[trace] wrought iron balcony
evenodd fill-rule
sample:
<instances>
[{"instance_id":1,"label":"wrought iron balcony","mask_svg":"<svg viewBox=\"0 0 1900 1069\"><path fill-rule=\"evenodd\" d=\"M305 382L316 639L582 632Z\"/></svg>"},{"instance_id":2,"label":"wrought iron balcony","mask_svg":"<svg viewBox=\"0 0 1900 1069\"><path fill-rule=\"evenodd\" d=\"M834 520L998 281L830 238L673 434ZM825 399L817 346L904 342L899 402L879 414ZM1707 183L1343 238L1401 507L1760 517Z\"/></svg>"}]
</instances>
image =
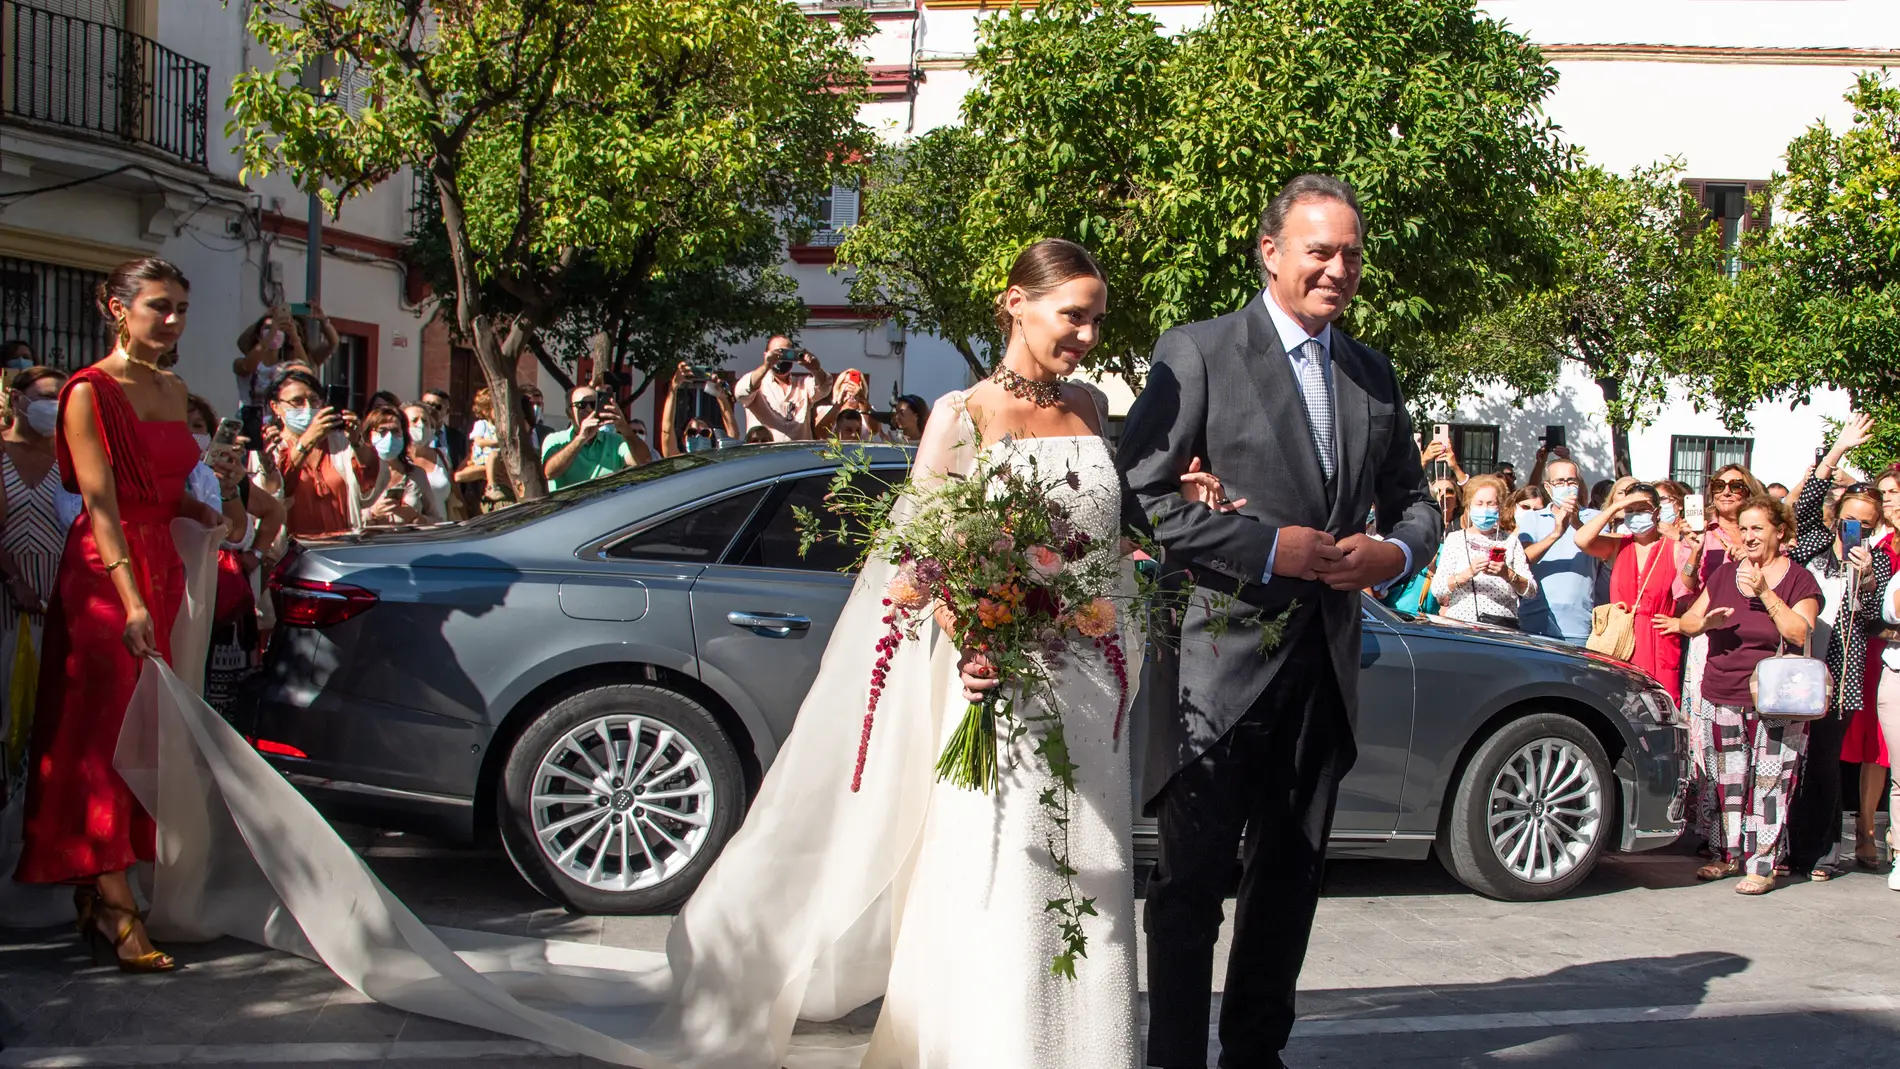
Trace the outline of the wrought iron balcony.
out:
<instances>
[{"instance_id":1,"label":"wrought iron balcony","mask_svg":"<svg viewBox=\"0 0 1900 1069\"><path fill-rule=\"evenodd\" d=\"M209 68L134 32L9 0L0 0L0 112L6 119L59 128L142 147L202 169L207 165Z\"/></svg>"}]
</instances>

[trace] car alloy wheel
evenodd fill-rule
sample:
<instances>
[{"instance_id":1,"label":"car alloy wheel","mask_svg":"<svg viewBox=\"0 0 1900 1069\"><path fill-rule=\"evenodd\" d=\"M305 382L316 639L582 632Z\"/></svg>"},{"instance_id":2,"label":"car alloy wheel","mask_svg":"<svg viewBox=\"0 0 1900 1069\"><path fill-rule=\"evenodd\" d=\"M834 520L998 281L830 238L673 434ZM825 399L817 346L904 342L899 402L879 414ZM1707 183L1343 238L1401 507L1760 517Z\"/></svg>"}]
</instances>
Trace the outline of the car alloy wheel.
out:
<instances>
[{"instance_id":1,"label":"car alloy wheel","mask_svg":"<svg viewBox=\"0 0 1900 1069\"><path fill-rule=\"evenodd\" d=\"M1499 768L1490 786L1487 820L1491 845L1498 859L1513 876L1528 883L1539 884L1561 880L1591 855L1601 831L1605 809L1604 786L1595 762L1578 745L1566 739L1547 737L1533 740L1516 750Z\"/></svg>"},{"instance_id":2,"label":"car alloy wheel","mask_svg":"<svg viewBox=\"0 0 1900 1069\"><path fill-rule=\"evenodd\" d=\"M542 754L533 774L530 811L533 835L546 860L563 875L591 889L606 892L638 891L665 883L691 864L706 845L714 819L716 801L711 774L701 753L686 736L662 720L649 716L623 714L601 716L584 722L560 735Z\"/></svg>"}]
</instances>

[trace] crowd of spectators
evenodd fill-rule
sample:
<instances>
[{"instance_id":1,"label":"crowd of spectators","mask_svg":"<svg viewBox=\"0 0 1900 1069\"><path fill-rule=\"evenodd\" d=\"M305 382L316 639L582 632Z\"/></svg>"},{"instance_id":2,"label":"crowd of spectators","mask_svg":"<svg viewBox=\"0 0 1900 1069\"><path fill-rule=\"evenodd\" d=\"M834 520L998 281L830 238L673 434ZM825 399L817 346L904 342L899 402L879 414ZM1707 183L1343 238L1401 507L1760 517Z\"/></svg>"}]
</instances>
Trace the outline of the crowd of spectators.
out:
<instances>
[{"instance_id":1,"label":"crowd of spectators","mask_svg":"<svg viewBox=\"0 0 1900 1069\"><path fill-rule=\"evenodd\" d=\"M1900 557L1900 464L1869 482L1843 470L1848 457L1873 439L1873 423L1861 416L1851 421L1792 490L1778 482L1764 486L1744 465L1723 465L1700 487L1628 476L1591 482L1564 446L1540 447L1526 485L1517 489L1512 465L1478 476L1464 472L1448 440L1437 439L1421 448L1448 531L1436 560L1384 596L1401 611L1520 631L1622 657L1657 680L1674 701L1689 737L1692 768L1681 801L1703 846L1702 880L1740 876L1739 893L1763 895L1794 873L1825 882L1852 868L1876 869L1882 863L1873 820L1884 792L1900 810L1900 783L1890 775L1890 755L1900 744ZM1759 711L1750 681L1764 659L1806 651L1825 661L1835 683L1826 717L1805 721ZM1858 800L1855 840L1843 843L1842 775L1854 767Z\"/></svg>"}]
</instances>

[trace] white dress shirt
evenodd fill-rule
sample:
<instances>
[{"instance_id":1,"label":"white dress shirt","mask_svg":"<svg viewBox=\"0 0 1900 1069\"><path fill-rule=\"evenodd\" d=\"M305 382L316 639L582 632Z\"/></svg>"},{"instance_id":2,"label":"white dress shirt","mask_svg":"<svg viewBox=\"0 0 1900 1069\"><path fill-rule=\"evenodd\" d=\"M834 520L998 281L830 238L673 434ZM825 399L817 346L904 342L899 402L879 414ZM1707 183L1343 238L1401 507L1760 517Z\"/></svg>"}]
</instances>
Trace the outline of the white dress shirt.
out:
<instances>
[{"instance_id":1,"label":"white dress shirt","mask_svg":"<svg viewBox=\"0 0 1900 1069\"><path fill-rule=\"evenodd\" d=\"M1260 297L1274 325L1286 355L1295 383L1301 382L1305 358L1301 347L1309 340L1318 342L1322 351L1321 359L1330 401L1334 399L1331 345L1334 333L1331 323L1326 324L1317 335L1309 334L1298 321L1281 309L1268 290L1263 289ZM1399 546L1404 554L1405 565L1400 575L1377 588L1382 591L1392 583L1408 577L1413 571L1412 553L1409 546L1400 541ZM1277 553L1277 533L1276 544L1271 550L1262 579L1263 584L1271 581ZM1334 425L1337 434L1338 422L1335 418Z\"/></svg>"}]
</instances>

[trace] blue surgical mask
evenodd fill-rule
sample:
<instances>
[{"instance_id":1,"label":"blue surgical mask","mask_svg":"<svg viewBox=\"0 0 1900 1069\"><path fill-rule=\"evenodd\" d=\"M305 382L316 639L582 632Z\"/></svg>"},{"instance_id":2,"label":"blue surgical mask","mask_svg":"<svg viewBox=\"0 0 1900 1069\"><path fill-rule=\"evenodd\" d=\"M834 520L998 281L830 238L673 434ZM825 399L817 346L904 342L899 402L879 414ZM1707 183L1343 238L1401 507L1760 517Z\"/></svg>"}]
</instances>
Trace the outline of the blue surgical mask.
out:
<instances>
[{"instance_id":1,"label":"blue surgical mask","mask_svg":"<svg viewBox=\"0 0 1900 1069\"><path fill-rule=\"evenodd\" d=\"M1636 535L1644 534L1654 530L1656 523L1656 514L1652 512L1638 512L1627 514L1624 520L1625 525L1629 533Z\"/></svg>"},{"instance_id":2,"label":"blue surgical mask","mask_svg":"<svg viewBox=\"0 0 1900 1069\"><path fill-rule=\"evenodd\" d=\"M1489 505L1471 507L1468 514L1474 527L1480 530L1488 531L1496 528L1499 522L1500 514L1498 507Z\"/></svg>"},{"instance_id":3,"label":"blue surgical mask","mask_svg":"<svg viewBox=\"0 0 1900 1069\"><path fill-rule=\"evenodd\" d=\"M375 433L372 437L372 444L379 457L386 461L394 459L402 453L403 449L402 440L396 437L392 432L385 431Z\"/></svg>"},{"instance_id":4,"label":"blue surgical mask","mask_svg":"<svg viewBox=\"0 0 1900 1069\"><path fill-rule=\"evenodd\" d=\"M28 426L36 433L44 437L52 437L56 431L58 422L59 402L54 399L42 398L29 402L25 409L25 416Z\"/></svg>"},{"instance_id":5,"label":"blue surgical mask","mask_svg":"<svg viewBox=\"0 0 1900 1069\"><path fill-rule=\"evenodd\" d=\"M713 440L705 437L690 436L685 439L685 448L687 452L692 453L711 450L716 446Z\"/></svg>"},{"instance_id":6,"label":"blue surgical mask","mask_svg":"<svg viewBox=\"0 0 1900 1069\"><path fill-rule=\"evenodd\" d=\"M301 435L307 432L314 418L315 412L314 408L310 406L298 407L288 407L284 408L283 419L285 428L294 434Z\"/></svg>"},{"instance_id":7,"label":"blue surgical mask","mask_svg":"<svg viewBox=\"0 0 1900 1069\"><path fill-rule=\"evenodd\" d=\"M1670 501L1666 500L1659 505L1659 518L1662 523L1673 523L1677 521L1678 515L1675 505Z\"/></svg>"},{"instance_id":8,"label":"blue surgical mask","mask_svg":"<svg viewBox=\"0 0 1900 1069\"><path fill-rule=\"evenodd\" d=\"M1573 501L1578 497L1579 487L1565 485L1551 487L1550 491L1552 503L1568 503Z\"/></svg>"}]
</instances>

